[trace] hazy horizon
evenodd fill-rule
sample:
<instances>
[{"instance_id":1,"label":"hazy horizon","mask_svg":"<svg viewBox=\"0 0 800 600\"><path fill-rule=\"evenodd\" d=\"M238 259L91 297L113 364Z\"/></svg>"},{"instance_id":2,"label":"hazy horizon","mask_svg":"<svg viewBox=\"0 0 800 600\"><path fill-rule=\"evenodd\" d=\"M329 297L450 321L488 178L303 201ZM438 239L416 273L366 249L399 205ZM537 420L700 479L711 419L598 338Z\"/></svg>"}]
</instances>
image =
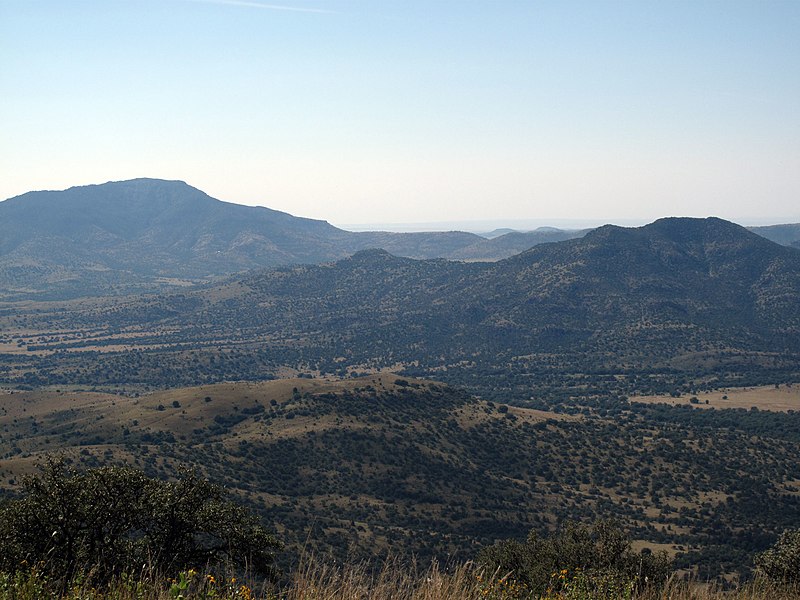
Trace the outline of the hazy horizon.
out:
<instances>
[{"instance_id":1,"label":"hazy horizon","mask_svg":"<svg viewBox=\"0 0 800 600\"><path fill-rule=\"evenodd\" d=\"M683 217L692 215L668 214L649 219L624 217L610 218L577 218L554 217L548 218L504 219L500 218L486 219L458 219L434 221L411 221L344 223L334 221L321 214L296 215L292 216L327 221L332 225L341 229L354 232L375 231L404 232L427 232L460 231L482 235L503 229L525 232L541 228L555 228L565 230L577 230L594 228L609 224L625 227L636 227L645 225L659 218L672 217ZM788 218L784 219L761 218L748 220L726 219L743 226L747 227L792 224L796 222ZM231 201L223 198L214 199L243 206L275 208L267 205L250 205ZM39 189L26 192L52 192L65 191L59 189ZM118 182L109 182L85 184L89 186ZM12 198L0 199L1 203ZM192 187L191 183L180 181ZM704 215L710 217L719 215Z\"/></svg>"},{"instance_id":2,"label":"hazy horizon","mask_svg":"<svg viewBox=\"0 0 800 600\"><path fill-rule=\"evenodd\" d=\"M280 3L222 0L80 0L75 2L0 0L0 128L0 197L143 176L183 180L219 199L348 224L536 221L548 224L565 220L608 221L608 215L644 222L668 215L717 216L744 224L800 222L800 3L785 1L586 2L290 0Z\"/></svg>"},{"instance_id":3,"label":"hazy horizon","mask_svg":"<svg viewBox=\"0 0 800 600\"><path fill-rule=\"evenodd\" d=\"M607 219L575 219L554 218L550 219L510 219L420 222L370 223L342 223L330 222L334 226L349 231L435 232L448 231L461 231L479 234L489 233L501 229L510 229L516 231L532 231L537 229L550 227L565 230L577 230L594 228L609 224L624 227L638 227L651 223L654 219L611 218ZM773 225L795 224L791 221L776 221L767 219L745 222L730 220L745 227L757 227ZM666 215L658 218L673 217L681 217L686 215Z\"/></svg>"}]
</instances>

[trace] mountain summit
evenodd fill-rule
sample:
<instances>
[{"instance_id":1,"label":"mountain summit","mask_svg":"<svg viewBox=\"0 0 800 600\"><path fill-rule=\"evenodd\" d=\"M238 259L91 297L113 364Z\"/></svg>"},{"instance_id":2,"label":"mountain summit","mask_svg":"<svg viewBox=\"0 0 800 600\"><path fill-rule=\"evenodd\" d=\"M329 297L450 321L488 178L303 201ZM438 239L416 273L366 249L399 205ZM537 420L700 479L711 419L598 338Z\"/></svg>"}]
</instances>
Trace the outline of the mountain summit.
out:
<instances>
[{"instance_id":1,"label":"mountain summit","mask_svg":"<svg viewBox=\"0 0 800 600\"><path fill-rule=\"evenodd\" d=\"M331 260L331 245L347 234L325 222L294 217L286 213L259 207L246 207L217 200L183 182L147 179L71 188L60 192L31 192L0 203L0 278L5 284L26 282L36 288L73 282L91 287L139 282L143 284L155 277L196 279L260 266ZM345 257L344 249L333 253Z\"/></svg>"},{"instance_id":2,"label":"mountain summit","mask_svg":"<svg viewBox=\"0 0 800 600\"><path fill-rule=\"evenodd\" d=\"M324 221L297 217L269 208L244 206L220 201L183 182L152 179L137 179L51 191L31 192L0 202L0 297L56 297L153 291L167 284L193 283L254 268L336 261L362 249L383 248L393 254L413 258L464 258L472 260L496 260L523 250L544 239L532 238L488 240L475 234L460 232L396 233L388 232L347 232Z\"/></svg>"}]
</instances>

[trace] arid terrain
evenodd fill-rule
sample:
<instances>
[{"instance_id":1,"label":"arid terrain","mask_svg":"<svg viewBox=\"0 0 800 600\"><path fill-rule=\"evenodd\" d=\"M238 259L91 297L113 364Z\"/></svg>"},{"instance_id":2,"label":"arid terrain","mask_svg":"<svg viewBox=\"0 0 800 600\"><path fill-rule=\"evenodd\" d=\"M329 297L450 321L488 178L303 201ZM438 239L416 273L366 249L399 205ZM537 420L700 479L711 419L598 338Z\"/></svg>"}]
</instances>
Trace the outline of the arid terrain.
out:
<instances>
[{"instance_id":1,"label":"arid terrain","mask_svg":"<svg viewBox=\"0 0 800 600\"><path fill-rule=\"evenodd\" d=\"M700 392L696 394L684 394L676 397L669 395L634 396L629 399L633 402L652 403L665 403L673 406L686 405L703 409L741 409L750 410L754 409L781 412L800 411L800 385L784 384L777 384L773 386L764 386L737 388L725 388Z\"/></svg>"}]
</instances>

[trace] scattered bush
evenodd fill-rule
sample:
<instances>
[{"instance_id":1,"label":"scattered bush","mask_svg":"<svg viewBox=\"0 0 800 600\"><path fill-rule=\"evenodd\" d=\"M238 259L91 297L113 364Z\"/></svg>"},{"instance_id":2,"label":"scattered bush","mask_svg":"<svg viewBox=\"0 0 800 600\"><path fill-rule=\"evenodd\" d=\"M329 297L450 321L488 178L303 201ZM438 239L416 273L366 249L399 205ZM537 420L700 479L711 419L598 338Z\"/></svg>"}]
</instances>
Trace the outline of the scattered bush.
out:
<instances>
[{"instance_id":1,"label":"scattered bush","mask_svg":"<svg viewBox=\"0 0 800 600\"><path fill-rule=\"evenodd\" d=\"M552 537L542 539L532 530L525 542L510 540L501 541L483 550L477 560L490 572L510 576L536 595L559 593L575 586L612 591L620 597L647 586L662 586L671 572L670 563L665 553L655 554L649 552L635 553L626 534L614 520L603 520L588 526L570 522Z\"/></svg>"}]
</instances>

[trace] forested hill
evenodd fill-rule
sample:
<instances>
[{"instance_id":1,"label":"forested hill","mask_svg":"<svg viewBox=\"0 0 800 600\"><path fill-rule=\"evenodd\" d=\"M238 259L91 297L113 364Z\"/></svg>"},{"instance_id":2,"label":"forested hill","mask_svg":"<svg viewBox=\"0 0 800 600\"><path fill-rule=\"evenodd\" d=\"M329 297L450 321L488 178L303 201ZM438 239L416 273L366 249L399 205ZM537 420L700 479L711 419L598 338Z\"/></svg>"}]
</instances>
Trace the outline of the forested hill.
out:
<instances>
[{"instance_id":1,"label":"forested hill","mask_svg":"<svg viewBox=\"0 0 800 600\"><path fill-rule=\"evenodd\" d=\"M582 237L588 230L563 230L548 228L527 232L510 231L490 239L460 231L405 233L381 232L351 232L339 229L324 221L298 217L268 208L245 206L220 201L183 182L152 179L139 179L51 191L31 192L0 202L0 300L31 299L57 299L163 291L257 268L338 261L363 249L381 248L395 255L419 259L442 258L467 261L498 261L540 244ZM755 229L762 235L786 245L798 242L800 225L783 225Z\"/></svg>"},{"instance_id":2,"label":"forested hill","mask_svg":"<svg viewBox=\"0 0 800 600\"><path fill-rule=\"evenodd\" d=\"M580 239L537 246L525 253L490 265L401 259L380 251L363 252L333 265L301 267L262 272L241 280L248 292L241 296L242 306L234 297L217 315L278 312L297 329L324 329L333 332L346 328L350 335L375 337L375 330L401 325L405 336L418 338L417 344L435 344L440 336L443 347L461 347L465 355L473 355L469 339L493 340L519 353L559 348L579 342L593 346L613 336L627 336L643 341L677 328L697 338L702 331L708 344L740 341L763 347L775 343L774 335L785 336L782 347L796 343L792 335L800 325L800 252L774 244L730 222L713 219L664 219L642 228L603 227ZM256 300L260 308L244 310Z\"/></svg>"},{"instance_id":3,"label":"forested hill","mask_svg":"<svg viewBox=\"0 0 800 600\"><path fill-rule=\"evenodd\" d=\"M44 318L50 330L78 326L99 328L104 341L87 338L33 344L33 351L71 350L117 343L113 332L125 332L126 343L137 346L134 352L27 357L27 370L43 381L68 383L141 382L164 387L230 379L265 378L287 370L343 374L375 367L391 367L460 384L489 397L531 398L531 390L571 396L603 392L670 391L676 388L790 381L800 379L800 252L768 241L739 226L719 219L669 219L638 228L603 227L579 239L537 246L523 254L492 264L403 259L375 249L332 264L285 267L248 274L216 287L56 315L32 315L24 326L35 329Z\"/></svg>"},{"instance_id":4,"label":"forested hill","mask_svg":"<svg viewBox=\"0 0 800 600\"><path fill-rule=\"evenodd\" d=\"M582 232L558 232L519 234L492 240L464 232L393 233L389 232L348 232L319 220L301 218L268 208L244 206L217 200L183 182L151 179L140 179L52 191L31 192L0 202L0 298L40 297L45 299L120 294L163 289L256 268L293 264L328 262L344 258L361 249L380 247L399 255L420 258L439 257L490 260L506 257L538 243L578 235Z\"/></svg>"},{"instance_id":5,"label":"forested hill","mask_svg":"<svg viewBox=\"0 0 800 600\"><path fill-rule=\"evenodd\" d=\"M727 336L737 327L753 333L766 330L789 333L797 327L800 313L800 253L773 243L735 224L719 219L666 218L640 228L603 227L589 233L582 239L560 244L540 246L493 266L487 273L488 279L509 286L516 281L517 298L510 304L525 312L524 322L541 319L556 321L549 308L564 316L576 309L583 323L594 329L612 325L684 324L710 329L721 329Z\"/></svg>"}]
</instances>

